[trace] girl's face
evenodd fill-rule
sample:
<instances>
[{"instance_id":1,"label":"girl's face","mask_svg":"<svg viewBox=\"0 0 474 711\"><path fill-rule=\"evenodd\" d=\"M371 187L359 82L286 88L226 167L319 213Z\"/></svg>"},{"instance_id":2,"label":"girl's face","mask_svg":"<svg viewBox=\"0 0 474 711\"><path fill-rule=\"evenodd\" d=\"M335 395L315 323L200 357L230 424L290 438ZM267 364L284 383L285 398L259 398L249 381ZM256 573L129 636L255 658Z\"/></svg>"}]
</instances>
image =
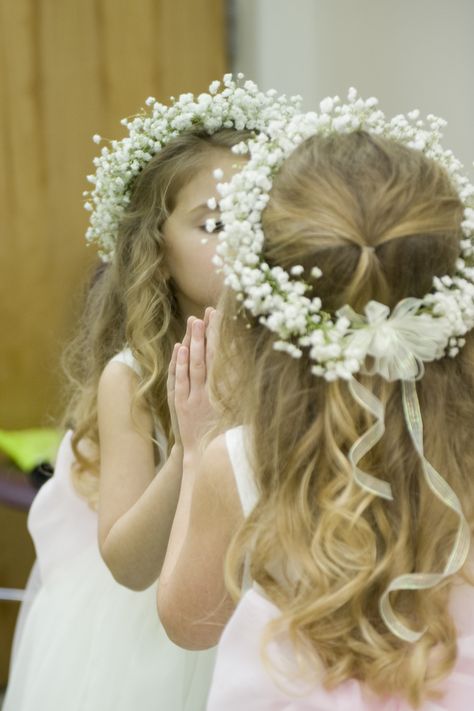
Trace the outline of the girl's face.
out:
<instances>
[{"instance_id":1,"label":"girl's face","mask_svg":"<svg viewBox=\"0 0 474 711\"><path fill-rule=\"evenodd\" d=\"M190 315L202 316L207 306L215 306L221 290L223 277L217 273L212 261L218 240L217 233L219 229L219 212L208 208L207 201L213 197L218 199L218 195L213 171L219 167L223 172L223 181L228 181L236 170L236 166L241 159L225 149L213 149L201 169L178 193L174 210L164 223L162 231L165 242L167 267L174 284L175 293L184 318ZM210 234L205 230L206 219L213 218L217 224L216 232ZM203 244L202 239L207 239L207 243Z\"/></svg>"}]
</instances>

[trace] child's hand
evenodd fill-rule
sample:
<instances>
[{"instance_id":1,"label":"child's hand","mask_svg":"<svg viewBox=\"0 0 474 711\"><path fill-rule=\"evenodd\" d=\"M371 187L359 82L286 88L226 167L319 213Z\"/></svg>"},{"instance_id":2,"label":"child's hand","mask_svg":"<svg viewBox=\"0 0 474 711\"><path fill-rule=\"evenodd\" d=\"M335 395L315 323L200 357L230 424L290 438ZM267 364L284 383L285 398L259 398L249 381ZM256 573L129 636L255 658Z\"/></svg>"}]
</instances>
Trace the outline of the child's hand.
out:
<instances>
[{"instance_id":1,"label":"child's hand","mask_svg":"<svg viewBox=\"0 0 474 711\"><path fill-rule=\"evenodd\" d=\"M181 344L179 343L175 344L169 365L167 383L167 397L173 433L176 446L182 447L181 439L178 420L176 412L175 401L176 364L177 362L178 352L181 345L189 348L191 341L191 330L195 317L191 316L188 320L185 335Z\"/></svg>"},{"instance_id":2,"label":"child's hand","mask_svg":"<svg viewBox=\"0 0 474 711\"><path fill-rule=\"evenodd\" d=\"M208 368L206 353L206 326L209 322L211 312L206 310L206 322L200 319L195 319L192 323L190 328L191 334L189 346L183 342L177 349L175 372L174 399L176 412L182 444L185 450L196 450L203 430L207 421L211 419L212 411L208 397L206 385Z\"/></svg>"}]
</instances>

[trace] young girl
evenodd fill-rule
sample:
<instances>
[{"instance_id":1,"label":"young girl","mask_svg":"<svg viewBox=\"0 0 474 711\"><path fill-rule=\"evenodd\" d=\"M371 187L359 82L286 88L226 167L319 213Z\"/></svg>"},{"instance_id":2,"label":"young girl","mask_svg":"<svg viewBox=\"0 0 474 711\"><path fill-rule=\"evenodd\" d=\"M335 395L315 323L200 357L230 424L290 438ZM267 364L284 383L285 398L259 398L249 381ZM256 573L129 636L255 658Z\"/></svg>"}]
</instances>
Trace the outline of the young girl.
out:
<instances>
[{"instance_id":1,"label":"young girl","mask_svg":"<svg viewBox=\"0 0 474 711\"><path fill-rule=\"evenodd\" d=\"M178 432L167 405L167 368L174 342L182 338L190 315L202 316L207 305L216 303L221 284L211 265L216 238L205 229L205 220L216 215L213 171L220 167L229 178L237 159L229 149L249 136L249 128L262 130L271 118L294 110L292 103L258 91L250 82L241 87L226 76L223 91L218 92L218 82L197 99L185 94L168 108L150 100L151 112L125 122L130 135L102 150L93 183L90 237L109 261L92 284L79 334L69 350L68 365L73 394L67 415L69 429L58 452L55 474L36 497L29 518L29 528L35 543L42 583L20 633L3 711L130 711L133 707L142 711L199 711L205 704L215 653L188 653L170 642L156 616L154 584L160 573L179 491L182 468L182 449Z\"/></svg>"},{"instance_id":2,"label":"young girl","mask_svg":"<svg viewBox=\"0 0 474 711\"><path fill-rule=\"evenodd\" d=\"M439 146L439 121L431 117L429 128L401 116L387 123L373 100L364 102L351 92L348 105L326 99L321 114L297 117L284 129L250 143L250 160L223 190L220 257L227 283L212 369L213 401L230 428L200 452L192 414L206 400L205 348L202 323L179 349L175 374L175 401L184 449L182 489L158 594L158 610L173 641L189 649L203 649L217 642L222 632L208 710L292 709L398 711L409 709L464 711L471 707L474 684L474 595L472 561L468 554L474 521L473 366L474 347L473 190L459 172L459 163Z\"/></svg>"}]
</instances>

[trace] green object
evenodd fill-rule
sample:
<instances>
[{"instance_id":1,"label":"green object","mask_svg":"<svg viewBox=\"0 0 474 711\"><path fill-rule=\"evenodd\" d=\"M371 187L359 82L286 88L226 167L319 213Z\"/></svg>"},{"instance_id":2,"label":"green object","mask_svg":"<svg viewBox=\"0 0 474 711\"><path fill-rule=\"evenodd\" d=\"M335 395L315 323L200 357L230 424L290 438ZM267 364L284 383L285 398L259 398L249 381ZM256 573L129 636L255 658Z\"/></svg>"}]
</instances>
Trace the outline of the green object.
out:
<instances>
[{"instance_id":1,"label":"green object","mask_svg":"<svg viewBox=\"0 0 474 711\"><path fill-rule=\"evenodd\" d=\"M30 471L43 462L47 462L53 464L55 459L61 438L61 431L51 428L39 428L15 431L0 430L0 450L5 454L22 470L27 472Z\"/></svg>"}]
</instances>

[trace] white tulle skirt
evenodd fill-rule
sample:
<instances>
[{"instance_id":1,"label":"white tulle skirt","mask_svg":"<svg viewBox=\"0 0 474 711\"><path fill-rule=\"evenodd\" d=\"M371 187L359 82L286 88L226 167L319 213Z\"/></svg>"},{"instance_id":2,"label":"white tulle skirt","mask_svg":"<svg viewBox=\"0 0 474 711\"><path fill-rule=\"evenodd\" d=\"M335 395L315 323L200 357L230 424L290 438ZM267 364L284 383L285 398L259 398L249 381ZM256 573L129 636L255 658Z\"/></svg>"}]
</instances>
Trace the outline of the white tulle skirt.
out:
<instances>
[{"instance_id":1,"label":"white tulle skirt","mask_svg":"<svg viewBox=\"0 0 474 711\"><path fill-rule=\"evenodd\" d=\"M10 678L3 711L204 711L214 662L214 649L207 652L189 652L179 648L169 641L156 613L156 586L142 592L130 591L115 582L101 560L96 546L91 546L38 587L38 577L34 576L34 597L30 587L17 632Z\"/></svg>"},{"instance_id":2,"label":"white tulle skirt","mask_svg":"<svg viewBox=\"0 0 474 711\"><path fill-rule=\"evenodd\" d=\"M98 516L77 493L72 485L70 473L74 458L71 445L72 432L66 432L59 448L54 475L40 490L30 509L28 527L36 548L37 562L32 572L17 624L9 681L3 711L204 711L214 664L215 651L191 652L180 649L170 642L158 618L156 607L156 584L142 592L135 592L118 585L101 559L97 540Z\"/></svg>"}]
</instances>

